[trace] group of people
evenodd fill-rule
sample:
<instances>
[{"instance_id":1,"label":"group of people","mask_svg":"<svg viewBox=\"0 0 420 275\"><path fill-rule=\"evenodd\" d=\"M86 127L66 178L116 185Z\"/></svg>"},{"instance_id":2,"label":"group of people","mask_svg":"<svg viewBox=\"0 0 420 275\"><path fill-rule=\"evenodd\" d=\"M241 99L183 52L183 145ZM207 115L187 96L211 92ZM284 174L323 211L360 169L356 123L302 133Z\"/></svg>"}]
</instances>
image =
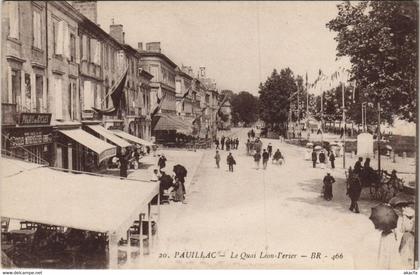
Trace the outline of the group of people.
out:
<instances>
[{"instance_id":1,"label":"group of people","mask_svg":"<svg viewBox=\"0 0 420 275\"><path fill-rule=\"evenodd\" d=\"M233 156L231 152L230 151L226 159L229 170L229 172L233 172L233 168L235 164L236 166L236 161ZM217 168L220 168L220 164L221 158L220 154L218 150L216 150L215 159L216 164Z\"/></svg>"},{"instance_id":2,"label":"group of people","mask_svg":"<svg viewBox=\"0 0 420 275\"><path fill-rule=\"evenodd\" d=\"M187 171L185 167L179 164L175 165L172 171L174 175L170 176L166 168L166 162L167 160L164 154L160 155L157 163L158 167L153 170L153 176L152 181L159 182L159 191L161 200L160 203L169 203L170 200L177 202L185 203L185 196L186 192L185 183L185 179L187 175Z\"/></svg>"},{"instance_id":3,"label":"group of people","mask_svg":"<svg viewBox=\"0 0 420 275\"><path fill-rule=\"evenodd\" d=\"M228 137L223 136L219 139L217 136L214 140L214 142L216 146L216 150L224 150L228 151L232 149L233 150L239 149L238 148L239 144L239 140L238 138Z\"/></svg>"},{"instance_id":4,"label":"group of people","mask_svg":"<svg viewBox=\"0 0 420 275\"><path fill-rule=\"evenodd\" d=\"M280 165L284 163L284 157L280 151L281 150L277 149L273 156L272 152L273 148L270 142L265 150L264 148L262 154L260 150L256 150L256 151L253 156L255 164L257 171L260 167L260 161L262 160L263 167L264 171L267 167L267 164L271 156L272 160L272 163L280 164Z\"/></svg>"},{"instance_id":5,"label":"group of people","mask_svg":"<svg viewBox=\"0 0 420 275\"><path fill-rule=\"evenodd\" d=\"M331 167L333 170L335 167L335 155L333 151L329 151L321 150L318 154L314 148L311 155L312 162L313 164L313 168L316 168L316 165L319 159L320 166L323 170L326 167L327 159L330 161Z\"/></svg>"}]
</instances>

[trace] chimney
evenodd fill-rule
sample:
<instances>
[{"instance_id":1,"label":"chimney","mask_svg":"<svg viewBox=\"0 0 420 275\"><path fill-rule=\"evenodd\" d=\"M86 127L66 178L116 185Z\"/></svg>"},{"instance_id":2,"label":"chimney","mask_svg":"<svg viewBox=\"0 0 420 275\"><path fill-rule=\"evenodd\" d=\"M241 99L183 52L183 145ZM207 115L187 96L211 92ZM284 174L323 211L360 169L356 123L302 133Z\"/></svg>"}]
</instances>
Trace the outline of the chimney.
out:
<instances>
[{"instance_id":1,"label":"chimney","mask_svg":"<svg viewBox=\"0 0 420 275\"><path fill-rule=\"evenodd\" d=\"M95 1L70 1L71 5L79 12L96 24L97 22L97 2Z\"/></svg>"},{"instance_id":2,"label":"chimney","mask_svg":"<svg viewBox=\"0 0 420 275\"><path fill-rule=\"evenodd\" d=\"M143 51L143 43L142 42L138 42L138 51Z\"/></svg>"},{"instance_id":3,"label":"chimney","mask_svg":"<svg viewBox=\"0 0 420 275\"><path fill-rule=\"evenodd\" d=\"M150 43L146 43L146 50L152 52L156 52L160 53L161 52L160 43L161 42L148 42Z\"/></svg>"},{"instance_id":4,"label":"chimney","mask_svg":"<svg viewBox=\"0 0 420 275\"><path fill-rule=\"evenodd\" d=\"M199 77L201 78L205 78L206 76L206 67L202 66L200 67L199 68L200 73L199 71Z\"/></svg>"},{"instance_id":5,"label":"chimney","mask_svg":"<svg viewBox=\"0 0 420 275\"><path fill-rule=\"evenodd\" d=\"M124 44L124 38L123 25L119 24L114 24L110 25L110 31L109 33L111 36L112 37L119 42L119 43Z\"/></svg>"}]
</instances>

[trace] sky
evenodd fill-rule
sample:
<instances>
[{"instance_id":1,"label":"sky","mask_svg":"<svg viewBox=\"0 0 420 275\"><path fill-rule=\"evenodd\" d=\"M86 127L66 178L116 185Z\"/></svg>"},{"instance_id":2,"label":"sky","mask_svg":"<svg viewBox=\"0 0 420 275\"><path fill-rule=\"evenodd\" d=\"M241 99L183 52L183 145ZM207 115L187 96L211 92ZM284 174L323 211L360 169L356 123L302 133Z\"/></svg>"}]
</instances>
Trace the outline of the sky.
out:
<instances>
[{"instance_id":1,"label":"sky","mask_svg":"<svg viewBox=\"0 0 420 275\"><path fill-rule=\"evenodd\" d=\"M264 82L274 69L279 70L288 66L296 74L304 75L308 72L308 78L310 82L316 78L320 69L327 74L333 73L339 66L336 60L336 48L335 33L326 29L326 23L337 15L336 1L312 1L290 2L286 1L266 2L219 2L214 1L192 2L142 2L130 1L124 2L98 1L98 22L105 31L109 32L109 26L114 18L115 24L123 24L126 43L137 49L137 42L143 42L143 48L147 42L161 42L161 51L178 65L192 66L195 71L201 66L206 67L206 73L208 77L215 79L218 89L229 89L235 92L248 91L257 95L259 83Z\"/></svg>"}]
</instances>

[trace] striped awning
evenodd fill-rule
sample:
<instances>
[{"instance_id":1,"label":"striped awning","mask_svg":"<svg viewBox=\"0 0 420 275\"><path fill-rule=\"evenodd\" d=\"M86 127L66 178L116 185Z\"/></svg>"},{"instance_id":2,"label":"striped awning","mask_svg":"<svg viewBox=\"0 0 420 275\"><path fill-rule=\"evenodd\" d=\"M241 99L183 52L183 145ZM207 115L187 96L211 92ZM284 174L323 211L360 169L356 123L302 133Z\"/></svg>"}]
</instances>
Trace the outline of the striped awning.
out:
<instances>
[{"instance_id":1,"label":"striped awning","mask_svg":"<svg viewBox=\"0 0 420 275\"><path fill-rule=\"evenodd\" d=\"M158 114L158 120L154 128L155 131L162 131L166 130L169 131L174 130L178 132L181 132L185 134L190 134L194 131L193 130L192 124L189 123L175 116L166 114Z\"/></svg>"}]
</instances>

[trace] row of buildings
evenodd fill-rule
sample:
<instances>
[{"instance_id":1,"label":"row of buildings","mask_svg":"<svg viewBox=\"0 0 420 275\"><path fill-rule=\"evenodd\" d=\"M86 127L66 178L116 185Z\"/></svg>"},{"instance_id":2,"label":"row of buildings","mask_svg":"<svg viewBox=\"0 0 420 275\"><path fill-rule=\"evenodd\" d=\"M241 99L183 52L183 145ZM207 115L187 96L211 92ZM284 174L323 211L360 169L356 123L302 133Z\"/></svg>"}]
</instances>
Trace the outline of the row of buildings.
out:
<instances>
[{"instance_id":1,"label":"row of buildings","mask_svg":"<svg viewBox=\"0 0 420 275\"><path fill-rule=\"evenodd\" d=\"M162 52L160 42L140 43L135 48L125 43L125 34L122 25L112 22L108 33L97 24L97 1L4 1L2 11L2 152L33 161L46 160L49 164L66 169L87 170L87 163L95 162L97 166L104 160L116 154L127 145L127 141L162 141L174 139L179 133L205 138L212 138L217 132L216 119L220 99L214 80L207 78L203 66L196 75L190 67L176 64ZM115 93L119 85L123 85L122 94Z\"/></svg>"}]
</instances>

